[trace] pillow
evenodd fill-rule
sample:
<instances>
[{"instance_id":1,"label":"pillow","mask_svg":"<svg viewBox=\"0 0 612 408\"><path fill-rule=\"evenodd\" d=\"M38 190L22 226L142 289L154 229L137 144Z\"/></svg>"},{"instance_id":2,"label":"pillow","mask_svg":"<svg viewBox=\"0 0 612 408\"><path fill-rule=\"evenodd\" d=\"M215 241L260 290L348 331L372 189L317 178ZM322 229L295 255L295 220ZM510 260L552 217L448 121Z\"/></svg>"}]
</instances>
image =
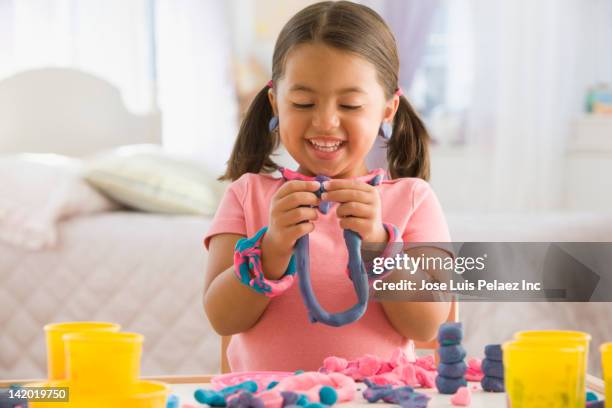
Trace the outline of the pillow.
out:
<instances>
[{"instance_id":1,"label":"pillow","mask_svg":"<svg viewBox=\"0 0 612 408\"><path fill-rule=\"evenodd\" d=\"M78 215L114 209L116 205L86 183L81 176L82 164L80 160L52 154L18 154L16 155L0 155L0 228L0 240L28 249L35 250L51 247L58 242L57 224L59 220Z\"/></svg>"},{"instance_id":2,"label":"pillow","mask_svg":"<svg viewBox=\"0 0 612 408\"><path fill-rule=\"evenodd\" d=\"M136 145L121 147L110 152L91 159L87 167L86 178L92 185L118 202L138 210L161 213L174 214L213 215L220 200L223 190L223 184L216 180L214 175L203 166L190 160L173 156L163 151L160 147L152 145Z\"/></svg>"}]
</instances>

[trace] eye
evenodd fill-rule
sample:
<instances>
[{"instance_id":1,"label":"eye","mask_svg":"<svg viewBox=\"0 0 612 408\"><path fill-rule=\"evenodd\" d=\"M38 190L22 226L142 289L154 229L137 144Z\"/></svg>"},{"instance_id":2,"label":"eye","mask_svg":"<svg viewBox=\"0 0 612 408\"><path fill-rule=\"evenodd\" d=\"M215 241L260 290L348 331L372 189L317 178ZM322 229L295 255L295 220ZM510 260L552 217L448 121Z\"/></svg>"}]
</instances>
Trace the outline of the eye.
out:
<instances>
[{"instance_id":1,"label":"eye","mask_svg":"<svg viewBox=\"0 0 612 408\"><path fill-rule=\"evenodd\" d=\"M306 109L310 108L314 106L314 104L304 104L292 103L293 107L294 107L298 109Z\"/></svg>"},{"instance_id":2,"label":"eye","mask_svg":"<svg viewBox=\"0 0 612 408\"><path fill-rule=\"evenodd\" d=\"M356 110L361 108L363 106L361 105L340 105L341 108L349 110Z\"/></svg>"}]
</instances>

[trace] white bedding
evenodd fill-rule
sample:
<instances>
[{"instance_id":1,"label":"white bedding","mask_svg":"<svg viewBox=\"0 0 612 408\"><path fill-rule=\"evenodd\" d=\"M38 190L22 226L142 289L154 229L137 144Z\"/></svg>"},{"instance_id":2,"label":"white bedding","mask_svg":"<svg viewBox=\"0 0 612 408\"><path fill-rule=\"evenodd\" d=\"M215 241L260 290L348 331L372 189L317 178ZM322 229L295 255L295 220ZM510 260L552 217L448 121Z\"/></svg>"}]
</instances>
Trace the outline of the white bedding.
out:
<instances>
[{"instance_id":1,"label":"white bedding","mask_svg":"<svg viewBox=\"0 0 612 408\"><path fill-rule=\"evenodd\" d=\"M106 320L120 323L124 330L140 332L145 335L143 375L209 373L218 371L220 340L210 327L202 309L202 286L206 253L201 243L211 219L188 216L167 216L129 212L112 212L72 219L60 224L60 244L54 249L34 253L0 243L0 378L42 377L46 374L43 324L53 321L88 320Z\"/></svg>"}]
</instances>

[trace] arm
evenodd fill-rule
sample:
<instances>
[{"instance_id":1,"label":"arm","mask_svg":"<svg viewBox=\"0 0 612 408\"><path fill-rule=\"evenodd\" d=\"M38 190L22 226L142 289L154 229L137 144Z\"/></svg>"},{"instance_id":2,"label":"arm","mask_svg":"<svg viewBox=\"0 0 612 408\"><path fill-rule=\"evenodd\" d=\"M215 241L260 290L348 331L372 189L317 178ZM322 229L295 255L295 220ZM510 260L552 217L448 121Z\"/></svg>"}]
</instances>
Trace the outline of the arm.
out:
<instances>
[{"instance_id":1,"label":"arm","mask_svg":"<svg viewBox=\"0 0 612 408\"><path fill-rule=\"evenodd\" d=\"M230 335L246 331L256 323L269 304L270 298L251 289L240 282L235 275L233 263L233 250L236 243L243 236L235 234L220 234L212 237L210 241L208 262L204 285L204 308L210 322L216 332L221 335ZM279 253L264 238L262 245L262 266L267 279L277 279L282 276L288 265L292 253L284 254Z\"/></svg>"},{"instance_id":2,"label":"arm","mask_svg":"<svg viewBox=\"0 0 612 408\"><path fill-rule=\"evenodd\" d=\"M407 301L380 301L385 314L396 331L405 337L413 339L417 341L429 341L436 337L439 326L447 320L450 312L450 302L446 301L427 302ZM408 255L416 257L423 253L428 257L447 257L448 253L440 249L432 247L426 248L417 248L405 251ZM398 282L403 279L415 280L414 276L408 277L404 275L409 272L402 270L396 270L384 281L393 282ZM423 278L427 275L437 275L436 271L431 271L420 271ZM388 295L387 299L393 295Z\"/></svg>"},{"instance_id":3,"label":"arm","mask_svg":"<svg viewBox=\"0 0 612 408\"><path fill-rule=\"evenodd\" d=\"M209 255L204 285L203 303L205 311L214 329L221 335L230 335L246 331L255 325L269 304L270 298L241 283L234 274L234 249L237 242L244 235L233 233L220 233L212 236L208 244ZM261 242L261 260L263 273L267 279L274 280L281 278L287 269L295 242L299 237L314 230L313 220L317 218L316 210L302 206L318 205L319 200L312 192L319 188L319 182L290 181L285 183L273 196L270 208L269 227ZM235 193L227 193L220 207L224 212L224 217L236 220L240 223L245 223L241 200Z\"/></svg>"}]
</instances>

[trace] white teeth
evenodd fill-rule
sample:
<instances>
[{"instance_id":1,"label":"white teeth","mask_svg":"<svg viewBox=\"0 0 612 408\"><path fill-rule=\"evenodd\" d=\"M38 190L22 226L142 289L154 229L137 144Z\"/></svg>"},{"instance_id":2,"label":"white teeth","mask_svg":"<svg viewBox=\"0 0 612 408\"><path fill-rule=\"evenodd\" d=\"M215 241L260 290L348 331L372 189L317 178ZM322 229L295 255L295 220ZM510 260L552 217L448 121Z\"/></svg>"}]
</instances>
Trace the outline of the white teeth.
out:
<instances>
[{"instance_id":1,"label":"white teeth","mask_svg":"<svg viewBox=\"0 0 612 408\"><path fill-rule=\"evenodd\" d=\"M332 152L337 150L342 143L341 141L335 142L322 142L311 140L308 141L318 150L319 150L327 152Z\"/></svg>"}]
</instances>

